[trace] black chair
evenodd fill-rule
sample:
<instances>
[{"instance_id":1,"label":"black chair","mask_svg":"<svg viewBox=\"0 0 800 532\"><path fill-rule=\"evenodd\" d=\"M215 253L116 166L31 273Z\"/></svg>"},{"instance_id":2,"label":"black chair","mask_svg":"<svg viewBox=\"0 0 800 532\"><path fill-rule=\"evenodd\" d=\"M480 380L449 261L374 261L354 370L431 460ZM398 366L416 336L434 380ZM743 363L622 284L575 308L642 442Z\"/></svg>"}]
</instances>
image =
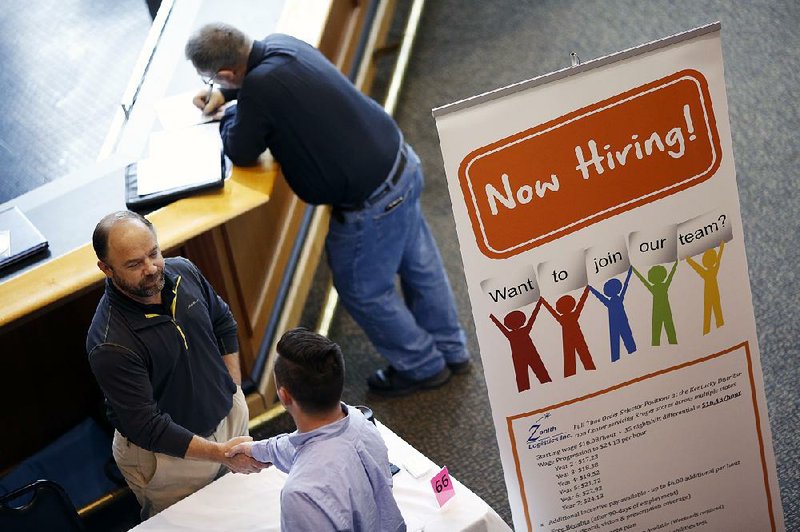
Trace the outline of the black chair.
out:
<instances>
[{"instance_id":1,"label":"black chair","mask_svg":"<svg viewBox=\"0 0 800 532\"><path fill-rule=\"evenodd\" d=\"M0 498L0 530L7 532L35 532L46 531L85 532L85 528L69 497L63 488L55 482L47 480L39 480L15 490L5 495Z\"/></svg>"}]
</instances>

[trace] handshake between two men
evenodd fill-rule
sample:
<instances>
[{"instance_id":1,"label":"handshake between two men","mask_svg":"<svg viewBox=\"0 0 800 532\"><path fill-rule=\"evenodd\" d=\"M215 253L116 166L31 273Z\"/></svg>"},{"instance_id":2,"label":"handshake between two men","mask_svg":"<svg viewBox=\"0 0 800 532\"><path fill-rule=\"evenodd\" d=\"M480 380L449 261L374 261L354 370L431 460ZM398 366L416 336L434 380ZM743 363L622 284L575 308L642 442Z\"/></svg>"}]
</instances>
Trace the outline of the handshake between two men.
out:
<instances>
[{"instance_id":1,"label":"handshake between two men","mask_svg":"<svg viewBox=\"0 0 800 532\"><path fill-rule=\"evenodd\" d=\"M232 472L246 474L257 473L273 464L261 462L252 457L251 446L254 438L247 436L239 436L231 439L226 442L214 444L215 450L213 451L218 461Z\"/></svg>"}]
</instances>

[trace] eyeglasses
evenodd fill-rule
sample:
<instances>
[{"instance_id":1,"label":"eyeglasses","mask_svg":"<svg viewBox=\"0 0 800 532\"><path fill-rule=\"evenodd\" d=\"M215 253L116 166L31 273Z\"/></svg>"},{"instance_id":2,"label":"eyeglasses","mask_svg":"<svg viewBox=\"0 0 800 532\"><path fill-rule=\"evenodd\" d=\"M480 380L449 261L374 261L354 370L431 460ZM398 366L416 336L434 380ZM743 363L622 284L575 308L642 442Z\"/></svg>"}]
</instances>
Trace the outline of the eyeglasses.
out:
<instances>
[{"instance_id":1,"label":"eyeglasses","mask_svg":"<svg viewBox=\"0 0 800 532\"><path fill-rule=\"evenodd\" d=\"M200 74L200 77L202 81L205 85L212 85L217 74L217 72L216 72L212 74Z\"/></svg>"}]
</instances>

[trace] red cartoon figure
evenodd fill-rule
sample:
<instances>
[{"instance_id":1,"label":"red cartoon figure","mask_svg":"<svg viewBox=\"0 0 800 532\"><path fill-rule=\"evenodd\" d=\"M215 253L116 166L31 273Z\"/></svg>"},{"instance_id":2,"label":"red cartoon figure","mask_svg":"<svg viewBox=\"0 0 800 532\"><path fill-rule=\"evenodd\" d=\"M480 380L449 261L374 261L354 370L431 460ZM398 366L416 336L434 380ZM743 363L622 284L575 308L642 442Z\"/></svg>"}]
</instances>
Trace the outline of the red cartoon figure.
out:
<instances>
[{"instance_id":1,"label":"red cartoon figure","mask_svg":"<svg viewBox=\"0 0 800 532\"><path fill-rule=\"evenodd\" d=\"M572 296L564 295L557 300L555 310L544 298L539 299L562 327L564 366L564 376L569 377L576 374L576 353L579 357L586 370L596 370L578 321L590 289L586 286L577 304Z\"/></svg>"},{"instance_id":2,"label":"red cartoon figure","mask_svg":"<svg viewBox=\"0 0 800 532\"><path fill-rule=\"evenodd\" d=\"M520 392L530 389L529 368L533 370L540 383L551 382L551 379L539 355L530 335L532 327L541 306L541 298L526 323L524 312L517 310L507 313L502 324L492 313L490 317L495 324L506 337L510 344L518 391Z\"/></svg>"}]
</instances>

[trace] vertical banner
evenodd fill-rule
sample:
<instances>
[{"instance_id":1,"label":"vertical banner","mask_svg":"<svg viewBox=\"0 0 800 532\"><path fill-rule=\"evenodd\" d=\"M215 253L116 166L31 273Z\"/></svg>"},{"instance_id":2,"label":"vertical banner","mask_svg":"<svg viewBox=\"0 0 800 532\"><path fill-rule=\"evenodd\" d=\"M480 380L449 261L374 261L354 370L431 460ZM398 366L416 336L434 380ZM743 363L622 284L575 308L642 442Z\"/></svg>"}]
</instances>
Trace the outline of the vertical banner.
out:
<instances>
[{"instance_id":1,"label":"vertical banner","mask_svg":"<svg viewBox=\"0 0 800 532\"><path fill-rule=\"evenodd\" d=\"M744 245L717 23L434 110L499 447L516 530L563 532L597 530L784 530L766 405Z\"/></svg>"}]
</instances>

